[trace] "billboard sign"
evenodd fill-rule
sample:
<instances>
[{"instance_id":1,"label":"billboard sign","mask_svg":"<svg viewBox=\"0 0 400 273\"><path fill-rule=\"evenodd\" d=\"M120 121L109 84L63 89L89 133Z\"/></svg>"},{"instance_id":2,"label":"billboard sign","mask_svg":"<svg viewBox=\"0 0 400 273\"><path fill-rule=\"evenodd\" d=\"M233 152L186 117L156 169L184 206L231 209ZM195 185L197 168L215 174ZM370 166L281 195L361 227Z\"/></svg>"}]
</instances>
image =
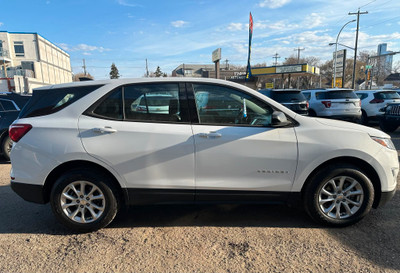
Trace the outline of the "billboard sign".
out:
<instances>
[{"instance_id":1,"label":"billboard sign","mask_svg":"<svg viewBox=\"0 0 400 273\"><path fill-rule=\"evenodd\" d=\"M221 60L221 48L219 48L215 50L212 53L212 62L216 62L220 60Z\"/></svg>"}]
</instances>

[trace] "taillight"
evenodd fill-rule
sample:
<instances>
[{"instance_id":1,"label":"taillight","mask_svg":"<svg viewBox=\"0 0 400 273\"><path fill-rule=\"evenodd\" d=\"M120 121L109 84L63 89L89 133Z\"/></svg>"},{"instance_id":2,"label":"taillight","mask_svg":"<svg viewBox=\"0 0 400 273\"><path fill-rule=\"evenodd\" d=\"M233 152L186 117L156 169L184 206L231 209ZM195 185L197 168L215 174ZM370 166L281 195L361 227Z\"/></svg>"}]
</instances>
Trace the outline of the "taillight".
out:
<instances>
[{"instance_id":1,"label":"taillight","mask_svg":"<svg viewBox=\"0 0 400 273\"><path fill-rule=\"evenodd\" d=\"M9 131L9 135L12 141L17 142L32 128L32 125L28 124L14 124L10 126Z\"/></svg>"},{"instance_id":2,"label":"taillight","mask_svg":"<svg viewBox=\"0 0 400 273\"><path fill-rule=\"evenodd\" d=\"M375 99L377 98L374 99L369 102L371 104L378 103L382 103L385 101L382 99Z\"/></svg>"},{"instance_id":3,"label":"taillight","mask_svg":"<svg viewBox=\"0 0 400 273\"><path fill-rule=\"evenodd\" d=\"M361 108L362 104L361 99L359 102L359 105Z\"/></svg>"},{"instance_id":4,"label":"taillight","mask_svg":"<svg viewBox=\"0 0 400 273\"><path fill-rule=\"evenodd\" d=\"M324 105L326 108L330 108L331 106L331 101L321 101Z\"/></svg>"},{"instance_id":5,"label":"taillight","mask_svg":"<svg viewBox=\"0 0 400 273\"><path fill-rule=\"evenodd\" d=\"M309 108L309 102L307 100L306 107Z\"/></svg>"}]
</instances>

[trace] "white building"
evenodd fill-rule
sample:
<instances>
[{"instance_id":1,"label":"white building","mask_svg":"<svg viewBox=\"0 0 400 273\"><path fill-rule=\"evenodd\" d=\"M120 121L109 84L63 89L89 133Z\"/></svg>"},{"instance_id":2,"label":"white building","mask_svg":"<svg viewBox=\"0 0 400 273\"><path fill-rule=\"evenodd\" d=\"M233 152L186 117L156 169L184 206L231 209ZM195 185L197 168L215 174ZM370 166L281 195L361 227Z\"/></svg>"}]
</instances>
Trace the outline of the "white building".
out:
<instances>
[{"instance_id":1,"label":"white building","mask_svg":"<svg viewBox=\"0 0 400 273\"><path fill-rule=\"evenodd\" d=\"M27 33L0 31L0 92L9 91L13 91L19 93L31 93L33 88L53 84L67 83L72 81L72 73L69 54L57 46L36 33Z\"/></svg>"}]
</instances>

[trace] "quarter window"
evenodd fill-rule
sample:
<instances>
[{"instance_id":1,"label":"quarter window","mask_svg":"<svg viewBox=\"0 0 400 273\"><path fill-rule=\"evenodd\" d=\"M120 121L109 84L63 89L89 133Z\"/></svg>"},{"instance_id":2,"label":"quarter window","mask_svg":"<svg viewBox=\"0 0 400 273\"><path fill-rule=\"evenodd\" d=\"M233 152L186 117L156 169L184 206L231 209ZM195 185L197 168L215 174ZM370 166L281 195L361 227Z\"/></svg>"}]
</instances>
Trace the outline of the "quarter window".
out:
<instances>
[{"instance_id":1,"label":"quarter window","mask_svg":"<svg viewBox=\"0 0 400 273\"><path fill-rule=\"evenodd\" d=\"M195 96L196 106L200 124L213 124L236 125L265 126L270 126L272 116L273 108L267 104L245 93L232 89L220 86L197 84L193 85Z\"/></svg>"}]
</instances>

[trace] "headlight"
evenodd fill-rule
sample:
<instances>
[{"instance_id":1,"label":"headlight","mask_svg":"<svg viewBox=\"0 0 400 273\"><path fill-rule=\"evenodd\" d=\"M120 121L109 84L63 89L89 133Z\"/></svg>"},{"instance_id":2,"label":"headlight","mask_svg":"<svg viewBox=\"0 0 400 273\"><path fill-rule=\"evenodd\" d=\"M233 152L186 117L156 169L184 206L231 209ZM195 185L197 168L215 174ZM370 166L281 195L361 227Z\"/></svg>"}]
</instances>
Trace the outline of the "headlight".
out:
<instances>
[{"instance_id":1,"label":"headlight","mask_svg":"<svg viewBox=\"0 0 400 273\"><path fill-rule=\"evenodd\" d=\"M383 138L375 137L371 136L372 139L383 146L387 148L392 150L396 150L396 149L393 143L390 138Z\"/></svg>"}]
</instances>

